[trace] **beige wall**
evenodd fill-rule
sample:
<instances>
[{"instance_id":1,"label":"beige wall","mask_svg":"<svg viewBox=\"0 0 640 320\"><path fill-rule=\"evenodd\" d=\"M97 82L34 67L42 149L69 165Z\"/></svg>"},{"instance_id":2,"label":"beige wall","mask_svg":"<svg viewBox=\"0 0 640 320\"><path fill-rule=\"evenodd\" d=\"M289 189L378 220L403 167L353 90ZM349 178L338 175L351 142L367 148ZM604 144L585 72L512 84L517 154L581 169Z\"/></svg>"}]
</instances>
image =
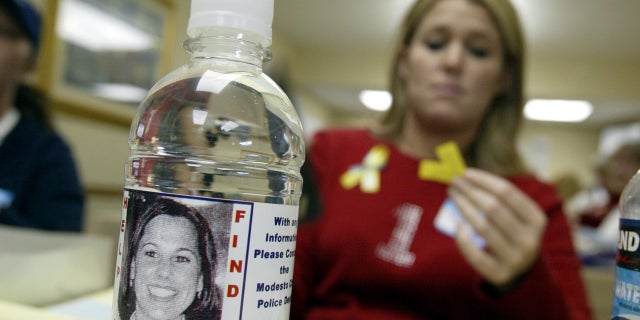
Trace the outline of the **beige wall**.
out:
<instances>
[{"instance_id":1,"label":"beige wall","mask_svg":"<svg viewBox=\"0 0 640 320\"><path fill-rule=\"evenodd\" d=\"M596 182L593 170L593 166L597 159L598 146L600 130L596 129L554 126L531 122L527 122L523 128L520 139L520 146L524 157L543 179L552 180L560 176L567 174L575 175L582 185L588 186Z\"/></svg>"}]
</instances>

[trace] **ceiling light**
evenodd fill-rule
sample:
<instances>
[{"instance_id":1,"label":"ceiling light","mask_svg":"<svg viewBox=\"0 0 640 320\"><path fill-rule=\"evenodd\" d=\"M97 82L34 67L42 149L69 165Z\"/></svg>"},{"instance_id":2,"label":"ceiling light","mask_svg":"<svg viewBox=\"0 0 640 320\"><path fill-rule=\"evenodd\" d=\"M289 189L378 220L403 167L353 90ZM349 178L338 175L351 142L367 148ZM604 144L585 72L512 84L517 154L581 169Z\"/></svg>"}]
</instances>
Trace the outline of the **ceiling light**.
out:
<instances>
[{"instance_id":1,"label":"ceiling light","mask_svg":"<svg viewBox=\"0 0 640 320\"><path fill-rule=\"evenodd\" d=\"M593 113L593 106L589 101L575 100L555 100L533 99L528 101L525 106L524 113L527 119L541 121L572 122L580 122L585 120Z\"/></svg>"},{"instance_id":2,"label":"ceiling light","mask_svg":"<svg viewBox=\"0 0 640 320\"><path fill-rule=\"evenodd\" d=\"M359 97L360 101L368 108L372 110L379 111L385 111L389 109L391 105L392 101L392 96L388 91L378 90L364 90L360 92Z\"/></svg>"}]
</instances>

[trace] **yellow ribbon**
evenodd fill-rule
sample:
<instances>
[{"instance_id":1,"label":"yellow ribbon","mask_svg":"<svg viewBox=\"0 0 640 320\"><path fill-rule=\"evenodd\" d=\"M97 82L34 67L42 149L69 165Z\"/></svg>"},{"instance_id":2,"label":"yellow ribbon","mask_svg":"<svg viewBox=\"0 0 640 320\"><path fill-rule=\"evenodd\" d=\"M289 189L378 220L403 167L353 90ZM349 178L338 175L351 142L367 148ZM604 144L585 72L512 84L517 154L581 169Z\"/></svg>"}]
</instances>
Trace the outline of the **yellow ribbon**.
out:
<instances>
[{"instance_id":1,"label":"yellow ribbon","mask_svg":"<svg viewBox=\"0 0 640 320\"><path fill-rule=\"evenodd\" d=\"M436 147L436 154L441 161L429 160L422 160L419 165L418 178L425 180L431 180L447 184L451 182L454 178L463 174L465 170L466 166L460 150L455 142L450 141Z\"/></svg>"},{"instance_id":2,"label":"yellow ribbon","mask_svg":"<svg viewBox=\"0 0 640 320\"><path fill-rule=\"evenodd\" d=\"M389 155L389 149L384 145L376 145L365 156L361 165L354 166L340 176L340 182L341 186L346 189L351 189L360 183L360 190L364 193L377 193L380 188L380 171L387 163Z\"/></svg>"}]
</instances>

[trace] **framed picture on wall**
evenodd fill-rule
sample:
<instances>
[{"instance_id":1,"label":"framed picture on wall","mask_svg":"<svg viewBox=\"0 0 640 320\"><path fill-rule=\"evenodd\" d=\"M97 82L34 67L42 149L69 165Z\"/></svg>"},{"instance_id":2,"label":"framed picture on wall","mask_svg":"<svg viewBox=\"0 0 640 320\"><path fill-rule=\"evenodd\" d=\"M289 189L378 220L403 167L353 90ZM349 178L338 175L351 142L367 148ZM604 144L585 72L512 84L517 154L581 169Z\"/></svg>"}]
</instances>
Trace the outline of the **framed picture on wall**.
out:
<instances>
[{"instance_id":1,"label":"framed picture on wall","mask_svg":"<svg viewBox=\"0 0 640 320\"><path fill-rule=\"evenodd\" d=\"M175 33L175 19L170 0L55 0L53 14L54 31L51 60L50 94L55 103L74 110L75 112L101 119L114 119L129 122L146 93L151 87L169 68L170 60L169 53L173 52Z\"/></svg>"}]
</instances>

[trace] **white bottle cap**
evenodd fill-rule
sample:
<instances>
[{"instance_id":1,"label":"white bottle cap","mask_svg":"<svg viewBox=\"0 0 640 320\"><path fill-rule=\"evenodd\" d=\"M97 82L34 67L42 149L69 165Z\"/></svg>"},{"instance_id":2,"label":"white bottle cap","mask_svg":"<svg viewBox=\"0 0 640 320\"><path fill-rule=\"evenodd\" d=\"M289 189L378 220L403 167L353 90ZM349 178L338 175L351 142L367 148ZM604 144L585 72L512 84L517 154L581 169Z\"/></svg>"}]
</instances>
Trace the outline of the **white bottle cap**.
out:
<instances>
[{"instance_id":1,"label":"white bottle cap","mask_svg":"<svg viewBox=\"0 0 640 320\"><path fill-rule=\"evenodd\" d=\"M257 41L265 47L271 46L272 34L272 25L274 6L274 0L191 0L191 13L187 29L187 33L191 38L198 36L204 29L212 27L223 27L235 29L252 33L260 38Z\"/></svg>"}]
</instances>

